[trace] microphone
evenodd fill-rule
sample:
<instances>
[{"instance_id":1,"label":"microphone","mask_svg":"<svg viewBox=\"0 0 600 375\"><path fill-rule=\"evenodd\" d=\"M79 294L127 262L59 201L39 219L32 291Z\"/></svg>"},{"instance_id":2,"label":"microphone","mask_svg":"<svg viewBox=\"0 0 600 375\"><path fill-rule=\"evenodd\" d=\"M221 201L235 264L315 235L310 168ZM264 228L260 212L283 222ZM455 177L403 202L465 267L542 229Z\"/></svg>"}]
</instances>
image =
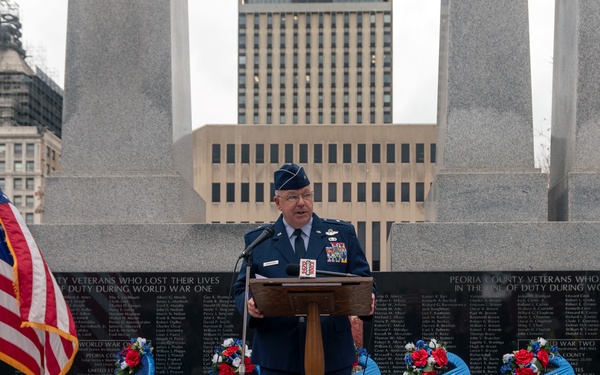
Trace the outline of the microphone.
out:
<instances>
[{"instance_id":1,"label":"microphone","mask_svg":"<svg viewBox=\"0 0 600 375\"><path fill-rule=\"evenodd\" d=\"M359 276L354 274L348 273L343 273L328 271L320 270L316 270L316 274L320 275L338 277L357 277ZM300 273L300 268L299 264L298 264L291 263L286 266L286 274L289 276L293 276L298 277Z\"/></svg>"},{"instance_id":2,"label":"microphone","mask_svg":"<svg viewBox=\"0 0 600 375\"><path fill-rule=\"evenodd\" d=\"M267 239L272 237L274 235L275 229L274 231L274 226L268 226L254 241L243 250L238 259L245 258L247 258L251 253L253 249Z\"/></svg>"}]
</instances>

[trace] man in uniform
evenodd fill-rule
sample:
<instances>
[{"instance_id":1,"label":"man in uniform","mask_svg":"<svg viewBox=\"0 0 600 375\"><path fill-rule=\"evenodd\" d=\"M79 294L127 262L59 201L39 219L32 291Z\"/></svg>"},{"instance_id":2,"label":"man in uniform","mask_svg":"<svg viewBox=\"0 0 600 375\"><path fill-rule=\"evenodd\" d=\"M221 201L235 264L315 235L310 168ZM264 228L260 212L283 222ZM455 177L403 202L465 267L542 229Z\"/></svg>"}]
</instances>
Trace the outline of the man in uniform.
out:
<instances>
[{"instance_id":1,"label":"man in uniform","mask_svg":"<svg viewBox=\"0 0 600 375\"><path fill-rule=\"evenodd\" d=\"M286 274L286 265L299 263L299 259L316 259L316 270L330 271L366 277L371 277L370 268L363 250L358 240L354 226L350 223L338 220L322 219L313 213L313 192L308 178L303 168L295 164L285 164L274 173L275 196L274 201L281 213L274 225L274 235L256 246L252 252L252 265L250 277L254 278L257 274L269 278L291 277ZM306 325L304 317L264 317L256 306L252 297L246 303L245 296L246 263L245 261L235 285L236 306L240 312L244 312L244 302L248 305L249 327L255 329L252 349L252 363L260 365L261 375L288 375L304 373L304 352ZM352 364L357 361L349 318L344 316L321 317L321 325L325 363L325 374L330 375L351 375ZM247 233L244 238L246 246L253 242L264 230L264 226ZM373 293L369 317L373 314L375 297Z\"/></svg>"}]
</instances>

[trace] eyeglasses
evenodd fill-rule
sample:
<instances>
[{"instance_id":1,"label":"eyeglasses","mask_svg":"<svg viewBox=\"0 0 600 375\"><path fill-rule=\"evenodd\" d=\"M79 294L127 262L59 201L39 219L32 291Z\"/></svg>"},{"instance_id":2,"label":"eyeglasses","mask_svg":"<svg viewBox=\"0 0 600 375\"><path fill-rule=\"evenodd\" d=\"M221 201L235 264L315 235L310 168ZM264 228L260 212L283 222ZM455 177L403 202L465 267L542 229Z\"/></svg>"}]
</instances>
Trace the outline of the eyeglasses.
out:
<instances>
[{"instance_id":1,"label":"eyeglasses","mask_svg":"<svg viewBox=\"0 0 600 375\"><path fill-rule=\"evenodd\" d=\"M314 194L313 192L308 192L310 193L306 193L299 195L280 196L278 196L278 197L286 199L287 201L291 203L295 203L301 198L306 201L312 200L312 198Z\"/></svg>"}]
</instances>

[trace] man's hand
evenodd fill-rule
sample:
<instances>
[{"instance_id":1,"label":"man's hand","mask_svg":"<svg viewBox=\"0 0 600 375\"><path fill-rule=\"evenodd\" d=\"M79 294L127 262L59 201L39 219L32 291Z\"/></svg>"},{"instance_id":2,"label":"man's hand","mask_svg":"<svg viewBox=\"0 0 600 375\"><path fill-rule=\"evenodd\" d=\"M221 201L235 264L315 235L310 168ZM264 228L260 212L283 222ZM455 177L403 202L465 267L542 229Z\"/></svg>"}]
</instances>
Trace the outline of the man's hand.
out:
<instances>
[{"instance_id":1,"label":"man's hand","mask_svg":"<svg viewBox=\"0 0 600 375\"><path fill-rule=\"evenodd\" d=\"M370 310L369 315L373 315L375 306L375 297L374 293L372 293L372 297L371 306Z\"/></svg>"},{"instance_id":2,"label":"man's hand","mask_svg":"<svg viewBox=\"0 0 600 375\"><path fill-rule=\"evenodd\" d=\"M248 304L248 312L250 315L251 316L255 318L262 318L264 317L256 306L254 301L251 297L248 301L247 306Z\"/></svg>"}]
</instances>

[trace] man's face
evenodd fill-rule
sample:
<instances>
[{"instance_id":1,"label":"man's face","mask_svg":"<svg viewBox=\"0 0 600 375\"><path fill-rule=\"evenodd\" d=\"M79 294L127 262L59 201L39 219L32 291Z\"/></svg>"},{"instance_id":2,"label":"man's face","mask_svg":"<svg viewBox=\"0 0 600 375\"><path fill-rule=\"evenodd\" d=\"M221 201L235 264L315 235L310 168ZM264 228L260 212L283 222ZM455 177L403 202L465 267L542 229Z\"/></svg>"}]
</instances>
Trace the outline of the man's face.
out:
<instances>
[{"instance_id":1,"label":"man's face","mask_svg":"<svg viewBox=\"0 0 600 375\"><path fill-rule=\"evenodd\" d=\"M301 228L309 222L313 213L313 197L310 185L298 190L280 190L278 195L275 196L274 201L279 209L282 213L285 220L289 225L296 229Z\"/></svg>"}]
</instances>

